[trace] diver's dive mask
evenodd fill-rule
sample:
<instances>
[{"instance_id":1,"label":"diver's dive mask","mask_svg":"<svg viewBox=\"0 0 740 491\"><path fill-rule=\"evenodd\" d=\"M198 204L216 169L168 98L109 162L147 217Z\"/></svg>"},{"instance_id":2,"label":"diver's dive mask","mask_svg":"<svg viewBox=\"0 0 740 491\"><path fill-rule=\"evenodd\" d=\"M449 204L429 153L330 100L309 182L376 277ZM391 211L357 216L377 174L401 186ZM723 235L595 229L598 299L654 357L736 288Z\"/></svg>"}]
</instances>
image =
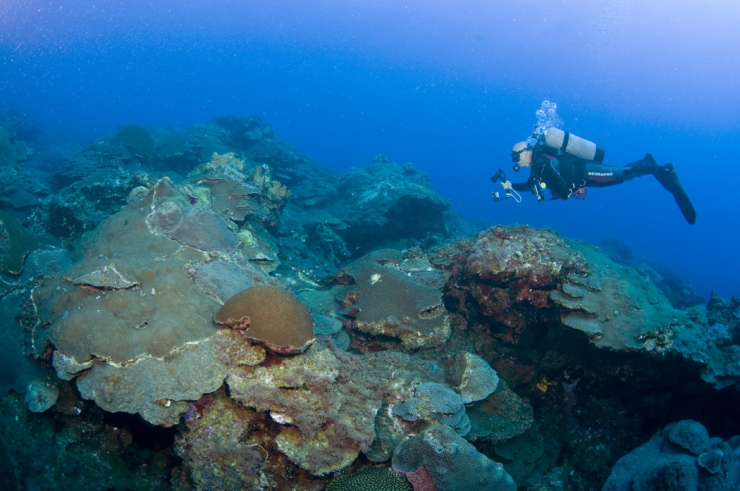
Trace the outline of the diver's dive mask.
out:
<instances>
[{"instance_id":1,"label":"diver's dive mask","mask_svg":"<svg viewBox=\"0 0 740 491\"><path fill-rule=\"evenodd\" d=\"M513 170L517 173L521 168L520 162L521 160L521 156L523 152L533 151L535 145L532 144L529 138L527 141L518 143L512 148L511 154L511 158L514 163Z\"/></svg>"},{"instance_id":2,"label":"diver's dive mask","mask_svg":"<svg viewBox=\"0 0 740 491\"><path fill-rule=\"evenodd\" d=\"M526 146L524 149L517 151L512 151L511 154L512 161L514 162L513 169L517 173L521 168L519 164L521 153L527 150Z\"/></svg>"}]
</instances>

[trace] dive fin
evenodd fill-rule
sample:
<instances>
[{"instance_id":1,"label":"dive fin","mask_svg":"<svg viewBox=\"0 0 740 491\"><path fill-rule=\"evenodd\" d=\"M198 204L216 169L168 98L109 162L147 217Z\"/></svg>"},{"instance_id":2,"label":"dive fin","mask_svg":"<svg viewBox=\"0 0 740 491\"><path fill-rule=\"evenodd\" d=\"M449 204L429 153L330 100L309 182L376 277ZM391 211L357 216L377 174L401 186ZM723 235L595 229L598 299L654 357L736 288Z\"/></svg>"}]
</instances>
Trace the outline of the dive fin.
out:
<instances>
[{"instance_id":1,"label":"dive fin","mask_svg":"<svg viewBox=\"0 0 740 491\"><path fill-rule=\"evenodd\" d=\"M679 186L679 188L672 193L674 198L682 213L685 218L689 224L695 224L697 214L693 205L689 197L683 188Z\"/></svg>"},{"instance_id":2,"label":"dive fin","mask_svg":"<svg viewBox=\"0 0 740 491\"><path fill-rule=\"evenodd\" d=\"M674 199L683 215L689 224L695 224L697 214L689 197L681 185L673 165L669 163L661 167L653 174L664 188L673 194Z\"/></svg>"}]
</instances>

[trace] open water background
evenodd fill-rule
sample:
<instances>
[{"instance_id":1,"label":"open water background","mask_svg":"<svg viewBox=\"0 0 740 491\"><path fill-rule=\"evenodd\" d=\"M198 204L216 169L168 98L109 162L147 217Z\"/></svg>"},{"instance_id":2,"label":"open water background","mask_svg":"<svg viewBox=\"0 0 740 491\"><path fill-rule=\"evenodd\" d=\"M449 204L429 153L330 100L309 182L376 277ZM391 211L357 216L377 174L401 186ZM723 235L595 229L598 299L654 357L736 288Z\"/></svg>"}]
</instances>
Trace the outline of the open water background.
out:
<instances>
[{"instance_id":1,"label":"open water background","mask_svg":"<svg viewBox=\"0 0 740 491\"><path fill-rule=\"evenodd\" d=\"M128 123L185 127L225 114L260 114L284 139L325 166L338 170L362 166L380 152L399 163L411 162L430 175L435 188L466 216L489 223L523 223L554 228L569 236L597 242L611 235L631 245L637 255L672 265L703 296L716 289L724 296L740 294L740 208L737 197L740 180L740 89L740 10L732 0L556 0L545 2L530 0L347 0L141 1L5 0L0 3L0 110L16 108L48 126L94 139ZM510 172L510 145L527 137L535 122L535 112L545 98L556 102L566 130L606 146L608 163L621 165L639 159L649 150L659 162L673 162L698 211L697 225L688 226L668 193L650 176L612 188L591 190L585 202L538 202L528 194L524 203L492 203L490 177L500 166L516 181L527 177Z\"/></svg>"}]
</instances>

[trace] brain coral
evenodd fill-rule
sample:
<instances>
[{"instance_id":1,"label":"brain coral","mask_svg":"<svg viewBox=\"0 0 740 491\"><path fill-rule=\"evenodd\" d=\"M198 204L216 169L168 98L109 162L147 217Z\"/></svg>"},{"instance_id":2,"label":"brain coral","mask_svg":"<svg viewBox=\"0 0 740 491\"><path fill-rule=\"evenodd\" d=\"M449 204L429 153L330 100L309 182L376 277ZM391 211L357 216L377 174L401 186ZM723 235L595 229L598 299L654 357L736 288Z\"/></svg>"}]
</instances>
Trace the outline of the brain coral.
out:
<instances>
[{"instance_id":1,"label":"brain coral","mask_svg":"<svg viewBox=\"0 0 740 491\"><path fill-rule=\"evenodd\" d=\"M282 354L294 354L302 351L313 342L313 320L308 310L290 293L275 287L265 286L255 286L244 290L231 297L216 314L214 318L216 323L237 329L245 329L246 336L264 345L272 351Z\"/></svg>"},{"instance_id":2,"label":"brain coral","mask_svg":"<svg viewBox=\"0 0 740 491\"><path fill-rule=\"evenodd\" d=\"M347 475L341 476L331 481L324 489L326 491L411 491L411 487L405 479L395 474L390 467L384 467L382 468L365 468L351 475Z\"/></svg>"}]
</instances>

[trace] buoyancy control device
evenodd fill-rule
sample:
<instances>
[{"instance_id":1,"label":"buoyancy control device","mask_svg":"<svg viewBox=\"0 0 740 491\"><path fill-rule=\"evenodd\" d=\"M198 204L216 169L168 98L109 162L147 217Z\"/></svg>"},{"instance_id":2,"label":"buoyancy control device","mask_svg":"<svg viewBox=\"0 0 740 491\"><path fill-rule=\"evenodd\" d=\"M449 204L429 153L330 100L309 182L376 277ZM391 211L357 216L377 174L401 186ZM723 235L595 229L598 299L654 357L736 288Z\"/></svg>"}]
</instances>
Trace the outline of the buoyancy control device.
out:
<instances>
[{"instance_id":1,"label":"buoyancy control device","mask_svg":"<svg viewBox=\"0 0 740 491\"><path fill-rule=\"evenodd\" d=\"M557 149L563 153L586 160L591 160L603 163L605 155L605 149L601 146L570 133L557 128L548 128L544 134L544 139L547 146Z\"/></svg>"}]
</instances>

